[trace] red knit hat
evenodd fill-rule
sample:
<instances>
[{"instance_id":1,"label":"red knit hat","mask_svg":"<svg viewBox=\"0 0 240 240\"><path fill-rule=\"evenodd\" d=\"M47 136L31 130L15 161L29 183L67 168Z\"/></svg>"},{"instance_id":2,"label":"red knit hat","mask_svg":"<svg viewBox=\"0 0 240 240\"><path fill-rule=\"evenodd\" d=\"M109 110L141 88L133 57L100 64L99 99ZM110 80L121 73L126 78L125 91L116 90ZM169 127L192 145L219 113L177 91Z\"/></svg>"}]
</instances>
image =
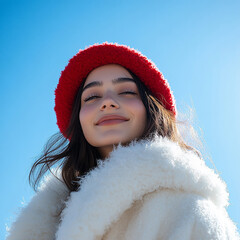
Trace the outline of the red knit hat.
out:
<instances>
[{"instance_id":1,"label":"red knit hat","mask_svg":"<svg viewBox=\"0 0 240 240\"><path fill-rule=\"evenodd\" d=\"M67 128L70 120L75 97L82 82L92 70L100 66L113 63L118 64L132 71L152 92L163 104L165 108L173 112L176 117L176 109L175 100L169 85L167 81L158 69L153 62L136 50L127 46L114 43L108 43L106 42L101 44L95 44L83 50L81 50L74 56L70 59L68 64L62 72L55 93L55 105L54 109L56 113L58 127L63 134Z\"/></svg>"}]
</instances>

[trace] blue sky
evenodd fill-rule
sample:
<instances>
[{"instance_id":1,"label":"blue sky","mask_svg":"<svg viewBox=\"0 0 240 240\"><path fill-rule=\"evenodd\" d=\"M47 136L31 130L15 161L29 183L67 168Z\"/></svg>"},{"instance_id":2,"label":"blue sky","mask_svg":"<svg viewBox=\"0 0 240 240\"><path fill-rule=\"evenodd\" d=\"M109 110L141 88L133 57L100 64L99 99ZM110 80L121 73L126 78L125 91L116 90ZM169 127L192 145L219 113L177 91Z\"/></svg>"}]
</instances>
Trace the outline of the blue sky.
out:
<instances>
[{"instance_id":1,"label":"blue sky","mask_svg":"<svg viewBox=\"0 0 240 240\"><path fill-rule=\"evenodd\" d=\"M34 191L29 187L27 179L31 165L41 152L45 143L51 135L58 131L54 110L54 91L61 73L68 61L78 50L95 43L107 42L116 42L128 45L139 50L154 62L169 82L175 96L178 110L184 112L189 105L194 111L195 115L194 122L197 130L203 139L205 152L212 160L221 176L227 184L230 196L229 215L240 226L240 200L239 175L240 163L239 142L240 130L239 123L240 113L240 1L180 1L160 1L125 0L119 1L53 1L7 1L0 1L0 28L1 32L0 43L1 50L0 59L1 65L0 96L1 116L0 120L1 182L2 195L0 215L1 226L0 239L4 239L5 233L4 225L11 223L22 202L28 203ZM213 168L211 161L206 157L207 164Z\"/></svg>"}]
</instances>

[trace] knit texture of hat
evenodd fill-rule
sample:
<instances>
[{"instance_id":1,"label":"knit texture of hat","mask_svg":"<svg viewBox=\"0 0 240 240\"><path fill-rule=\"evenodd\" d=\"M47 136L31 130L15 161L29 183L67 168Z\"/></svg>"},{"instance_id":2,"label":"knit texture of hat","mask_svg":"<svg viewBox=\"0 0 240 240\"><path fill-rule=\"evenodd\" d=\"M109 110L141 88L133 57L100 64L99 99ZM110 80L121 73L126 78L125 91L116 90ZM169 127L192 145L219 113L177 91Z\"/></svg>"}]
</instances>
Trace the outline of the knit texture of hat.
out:
<instances>
[{"instance_id":1,"label":"knit texture of hat","mask_svg":"<svg viewBox=\"0 0 240 240\"><path fill-rule=\"evenodd\" d=\"M174 96L166 79L164 79L163 75L158 69L153 62L136 50L127 46L114 43L108 43L106 42L101 44L95 44L83 50L81 50L74 56L70 59L68 64L62 72L55 92L55 105L54 109L56 113L57 120L57 124L62 134L65 135L65 132L69 125L75 97L82 82L92 70L103 65L110 64L118 64L132 71L144 84L160 101L166 109L172 111L175 116L177 114Z\"/></svg>"}]
</instances>

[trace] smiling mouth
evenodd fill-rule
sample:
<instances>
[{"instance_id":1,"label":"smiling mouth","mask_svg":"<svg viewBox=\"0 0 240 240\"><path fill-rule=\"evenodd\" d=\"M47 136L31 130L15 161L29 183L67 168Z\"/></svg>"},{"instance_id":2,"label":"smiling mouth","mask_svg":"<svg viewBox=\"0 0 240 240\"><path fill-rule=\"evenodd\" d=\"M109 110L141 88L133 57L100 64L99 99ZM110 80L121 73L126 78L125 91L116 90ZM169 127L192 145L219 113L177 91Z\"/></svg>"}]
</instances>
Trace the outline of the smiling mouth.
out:
<instances>
[{"instance_id":1,"label":"smiling mouth","mask_svg":"<svg viewBox=\"0 0 240 240\"><path fill-rule=\"evenodd\" d=\"M109 125L118 124L128 121L129 120L117 119L108 119L110 120L106 120L98 124L98 126L105 126Z\"/></svg>"}]
</instances>

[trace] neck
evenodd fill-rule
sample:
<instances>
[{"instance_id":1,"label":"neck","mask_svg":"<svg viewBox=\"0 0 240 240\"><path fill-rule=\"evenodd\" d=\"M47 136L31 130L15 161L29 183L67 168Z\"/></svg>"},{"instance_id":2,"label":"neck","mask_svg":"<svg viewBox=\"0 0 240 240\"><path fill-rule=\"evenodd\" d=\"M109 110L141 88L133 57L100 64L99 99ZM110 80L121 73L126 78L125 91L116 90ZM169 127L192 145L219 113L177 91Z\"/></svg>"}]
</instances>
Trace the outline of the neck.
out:
<instances>
[{"instance_id":1,"label":"neck","mask_svg":"<svg viewBox=\"0 0 240 240\"><path fill-rule=\"evenodd\" d=\"M109 157L110 153L112 152L113 148L114 145L109 145L107 146L99 147L98 150L100 154L102 160L103 160Z\"/></svg>"}]
</instances>

